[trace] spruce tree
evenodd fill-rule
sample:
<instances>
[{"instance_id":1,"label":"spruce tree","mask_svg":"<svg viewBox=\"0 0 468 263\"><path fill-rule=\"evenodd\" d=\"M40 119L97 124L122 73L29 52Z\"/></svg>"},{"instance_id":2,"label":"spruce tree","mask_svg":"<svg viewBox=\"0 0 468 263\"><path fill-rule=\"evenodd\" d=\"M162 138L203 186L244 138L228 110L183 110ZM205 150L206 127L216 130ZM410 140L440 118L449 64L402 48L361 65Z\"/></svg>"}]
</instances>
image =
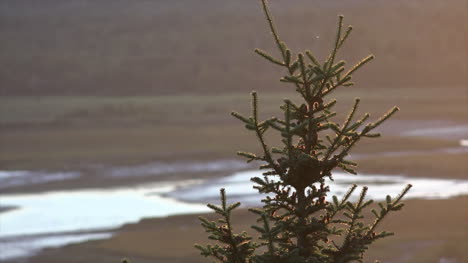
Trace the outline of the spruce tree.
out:
<instances>
[{"instance_id":1,"label":"spruce tree","mask_svg":"<svg viewBox=\"0 0 468 263\"><path fill-rule=\"evenodd\" d=\"M240 206L239 202L227 205L225 189L221 189L221 206L207 204L220 217L218 221L210 221L200 216L201 224L209 235L209 239L216 241L214 245L195 245L203 256L213 258L218 262L233 263L329 263L362 262L363 256L370 244L379 239L394 234L386 231L379 232L376 228L390 212L400 210L403 206L401 201L412 185L405 187L399 195L394 198L387 195L385 201L378 203L377 209L371 209L374 219L365 221L363 217L363 211L372 207L373 200L366 200L367 187L362 188L356 201L350 201L352 195L358 187L354 184L340 200L337 196L328 197L330 188L324 179L333 179L334 168L339 168L351 174L355 174L356 163L348 159L350 150L363 138L375 138L381 135L373 131L398 111L397 106L391 109L376 121L368 122L370 115L367 113L356 119L356 112L361 101L357 98L343 123L339 124L331 121L336 114L332 109L338 101L327 98L341 87L348 87L354 85L351 80L354 73L374 58L371 54L346 71L344 60L337 61L337 54L352 31L352 27L343 30L343 16L339 16L338 28L332 51L322 63L309 51L294 54L278 36L266 0L261 0L264 13L279 53L279 59L259 49L254 50L257 54L274 64L285 69L286 73L280 80L294 88L301 97L301 102L286 100L280 107L284 117L260 120L258 112L259 103L257 93L252 91L252 112L248 117L235 112L231 113L256 135L262 150L260 154L245 152L237 152L248 161L262 161L263 176L250 178L256 190L266 196L262 201L263 207L249 210L258 216L257 224L251 227L257 232L259 241L255 242L253 238L245 232L235 233L232 226L231 212ZM264 134L270 130L280 133L282 147L268 147Z\"/></svg>"}]
</instances>

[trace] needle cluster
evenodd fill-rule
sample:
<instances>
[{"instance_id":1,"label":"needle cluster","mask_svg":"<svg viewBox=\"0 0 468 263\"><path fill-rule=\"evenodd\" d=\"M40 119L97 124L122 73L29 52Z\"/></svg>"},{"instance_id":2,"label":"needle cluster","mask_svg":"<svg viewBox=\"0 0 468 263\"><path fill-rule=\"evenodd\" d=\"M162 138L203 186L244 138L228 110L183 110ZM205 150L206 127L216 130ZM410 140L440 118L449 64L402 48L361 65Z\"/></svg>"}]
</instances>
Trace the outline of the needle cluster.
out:
<instances>
[{"instance_id":1,"label":"needle cluster","mask_svg":"<svg viewBox=\"0 0 468 263\"><path fill-rule=\"evenodd\" d=\"M233 263L261 262L278 263L341 263L357 261L361 263L365 252L374 241L393 234L385 231L379 232L376 229L389 212L400 210L403 206L401 201L412 185L409 185L395 198L387 196L386 201L374 206L372 200L366 200L367 187L363 187L357 199L352 196L358 186L352 185L347 193L340 199L336 196L328 197L330 189L327 180L333 180L333 171L338 168L355 175L357 163L349 159L350 150L363 138L375 138L381 135L374 130L397 112L398 108L394 107L375 121L369 122L370 115L355 116L361 100L356 99L348 115L342 123L335 123L332 118L337 114L332 110L337 101L328 97L339 88L353 86L352 75L363 66L374 58L371 54L346 71L346 61L337 60L337 53L351 34L353 27L343 28L343 16L339 17L338 28L332 51L322 63L309 50L294 54L279 37L276 31L266 0L262 0L262 7L279 52L279 57L275 57L259 49L254 50L257 54L276 65L284 68L286 73L280 80L292 86L302 99L298 103L286 99L280 107L284 116L263 120L259 119L257 93L252 91L252 110L249 117L236 112L231 113L256 135L262 150L260 154L245 152L237 152L248 161L258 161L262 163L263 176L251 178L255 189L266 197L262 200L263 207L249 210L258 216L257 224L251 227L257 232L258 242L245 232L235 235L231 222L231 212L241 204L226 205L226 192L221 188L221 206L208 205L214 212L220 215L218 222L200 218L202 225L209 234L209 239L217 241L216 245L196 245L203 256L211 257L220 262ZM267 145L265 135L269 130L281 134L281 147L271 147ZM371 207L374 220L364 220L363 212Z\"/></svg>"}]
</instances>

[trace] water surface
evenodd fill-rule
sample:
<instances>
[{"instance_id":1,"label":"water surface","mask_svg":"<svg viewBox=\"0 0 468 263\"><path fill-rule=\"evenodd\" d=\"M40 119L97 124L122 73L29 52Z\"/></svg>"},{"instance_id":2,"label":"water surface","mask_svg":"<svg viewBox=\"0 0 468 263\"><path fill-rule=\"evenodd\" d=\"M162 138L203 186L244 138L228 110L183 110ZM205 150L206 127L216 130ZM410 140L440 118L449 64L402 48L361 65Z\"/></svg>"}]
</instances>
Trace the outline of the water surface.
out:
<instances>
[{"instance_id":1,"label":"water surface","mask_svg":"<svg viewBox=\"0 0 468 263\"><path fill-rule=\"evenodd\" d=\"M208 202L219 203L219 188L226 188L229 201L241 201L244 205L251 206L260 205L261 198L253 188L249 178L262 175L258 170L233 173L231 176L215 179L178 181L174 182L163 182L138 186L103 190L87 190L57 191L38 194L9 194L0 196L1 206L10 206L18 208L0 215L0 260L14 257L30 255L45 247L56 246L93 239L107 238L111 236L112 232L99 233L69 234L74 231L91 231L116 228L124 224L136 222L143 218L150 217L162 217L179 214L197 213L210 211L205 205ZM334 182L330 181L331 195L342 196L352 183L369 186L368 197L378 200L384 199L387 194L396 195L409 183L414 185L406 198L439 199L468 194L468 180L460 180L425 178L418 178L390 175L352 175L341 173L334 173ZM355 196L359 193L357 189Z\"/></svg>"}]
</instances>

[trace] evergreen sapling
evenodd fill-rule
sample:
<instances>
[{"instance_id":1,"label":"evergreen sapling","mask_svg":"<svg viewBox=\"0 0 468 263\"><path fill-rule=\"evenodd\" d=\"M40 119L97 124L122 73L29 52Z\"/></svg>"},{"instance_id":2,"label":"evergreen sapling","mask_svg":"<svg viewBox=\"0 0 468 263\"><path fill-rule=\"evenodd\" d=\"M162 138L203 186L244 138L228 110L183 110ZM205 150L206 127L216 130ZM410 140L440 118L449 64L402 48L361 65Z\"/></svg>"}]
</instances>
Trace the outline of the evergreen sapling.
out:
<instances>
[{"instance_id":1,"label":"evergreen sapling","mask_svg":"<svg viewBox=\"0 0 468 263\"><path fill-rule=\"evenodd\" d=\"M257 93L252 91L252 115L247 117L235 112L231 113L256 135L262 150L261 154L237 152L248 161L259 161L265 164L260 166L264 176L250 178L256 190L266 196L262 201L263 207L249 210L258 216L257 225L251 226L257 233L259 242L255 242L252 237L245 232L237 234L232 229L231 212L240 206L239 202L230 205L226 204L226 191L221 188L221 206L207 205L221 218L216 222L200 217L201 224L209 235L209 239L216 241L214 245L195 245L203 256L213 258L218 262L233 263L329 263L362 262L364 254L370 244L379 239L394 234L387 232L377 232L376 228L390 212L400 210L404 205L400 202L412 185L406 186L399 195L394 198L387 196L385 201L378 204L378 209L371 209L374 219L369 223L363 220L363 211L372 204L373 200L366 200L367 187L363 187L356 201L352 202L350 198L357 188L354 184L340 200L337 196L327 197L330 190L324 179L333 180L332 170L339 168L351 174L355 174L356 163L348 159L350 150L363 138L375 138L381 135L373 131L399 110L396 106L374 122L367 122L370 116L368 112L356 120L356 113L361 100L356 99L346 119L340 125L331 120L336 114L332 110L337 101L328 97L340 87L348 87L355 84L351 81L353 73L373 59L371 54L346 71L344 61L336 58L338 52L351 33L352 26L343 31L343 16L339 17L338 30L331 53L324 62L320 62L310 51L294 54L278 36L266 0L261 0L264 13L280 54L278 59L257 48L255 52L277 66L285 68L287 74L279 80L294 87L296 92L300 94L302 102L285 101L280 107L284 114L284 118L259 119ZM270 130L280 133L282 148L271 147L266 144L265 133Z\"/></svg>"}]
</instances>

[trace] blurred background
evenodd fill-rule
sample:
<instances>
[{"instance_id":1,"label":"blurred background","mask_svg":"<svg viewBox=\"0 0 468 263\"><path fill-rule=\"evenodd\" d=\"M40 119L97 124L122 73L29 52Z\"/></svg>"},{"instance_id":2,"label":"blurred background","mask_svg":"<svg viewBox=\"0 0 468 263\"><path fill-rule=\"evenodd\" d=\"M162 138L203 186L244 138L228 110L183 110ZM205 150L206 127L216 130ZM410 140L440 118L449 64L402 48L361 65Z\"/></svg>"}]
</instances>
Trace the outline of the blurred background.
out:
<instances>
[{"instance_id":1,"label":"blurred background","mask_svg":"<svg viewBox=\"0 0 468 263\"><path fill-rule=\"evenodd\" d=\"M284 98L298 99L292 87L278 81L284 71L253 53L256 47L278 55L258 1L174 0L99 0L1 0L0 5L0 262L117 262L125 256L139 262L206 262L192 246L194 242L205 243L206 239L195 214L209 212L203 204L216 201L218 188L225 187L233 194L231 201L243 200L246 206L259 205L248 181L257 165L248 165L234 155L237 150L260 152L255 137L228 113L233 110L249 114L249 91L255 89L259 94L261 115L267 117L281 114L278 106ZM379 199L398 192L406 182L415 184L405 210L389 219L383 227L398 234L373 245L367 259L381 258L381 262L420 262L459 263L468 262L468 210L468 6L467 0L352 0L272 0L270 4L281 39L293 50L309 49L322 61L332 48L339 14L345 15L344 23L353 25L354 31L339 56L351 66L372 52L377 58L355 75L356 86L340 90L330 96L338 99L338 122L358 96L362 99L362 112L370 112L375 119L396 104L402 110L382 128L383 139L363 141L351 157L360 163L358 177L346 176L339 171L334 193L341 195L342 186L355 182L375 189L371 198ZM239 230L248 230L255 219L242 209L235 217ZM268 138L274 146L277 136Z\"/></svg>"}]
</instances>

